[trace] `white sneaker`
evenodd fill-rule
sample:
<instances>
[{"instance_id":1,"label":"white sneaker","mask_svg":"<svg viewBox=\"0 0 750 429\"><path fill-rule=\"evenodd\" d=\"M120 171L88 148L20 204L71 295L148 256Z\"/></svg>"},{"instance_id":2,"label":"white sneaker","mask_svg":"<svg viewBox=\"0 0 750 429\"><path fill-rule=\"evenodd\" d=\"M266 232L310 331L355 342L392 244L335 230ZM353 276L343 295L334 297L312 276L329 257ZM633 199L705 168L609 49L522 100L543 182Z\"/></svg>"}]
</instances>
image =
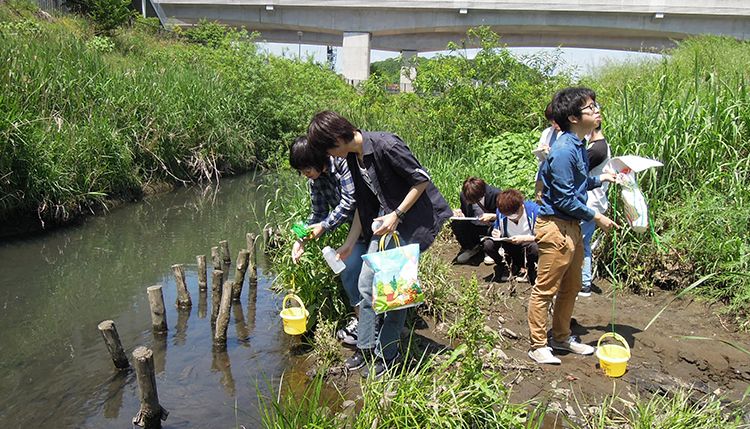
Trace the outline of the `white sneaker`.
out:
<instances>
[{"instance_id":1,"label":"white sneaker","mask_svg":"<svg viewBox=\"0 0 750 429\"><path fill-rule=\"evenodd\" d=\"M537 363L540 364L559 364L561 363L560 359L552 355L552 349L549 347L542 347L534 350L530 350L528 353L529 357Z\"/></svg>"},{"instance_id":2,"label":"white sneaker","mask_svg":"<svg viewBox=\"0 0 750 429\"><path fill-rule=\"evenodd\" d=\"M553 339L549 339L549 344L553 349L569 351L576 354L585 355L590 355L595 352L595 348L589 345L582 343L574 336L570 336L566 341L562 342L558 342Z\"/></svg>"},{"instance_id":3,"label":"white sneaker","mask_svg":"<svg viewBox=\"0 0 750 429\"><path fill-rule=\"evenodd\" d=\"M488 255L487 254L484 258L483 263L486 265L493 265L495 264L495 260L491 257Z\"/></svg>"},{"instance_id":4,"label":"white sneaker","mask_svg":"<svg viewBox=\"0 0 750 429\"><path fill-rule=\"evenodd\" d=\"M474 248L464 250L457 256L456 261L456 262L460 264L464 264L468 262L472 257L478 253L479 253L480 249L478 247L474 247Z\"/></svg>"}]
</instances>

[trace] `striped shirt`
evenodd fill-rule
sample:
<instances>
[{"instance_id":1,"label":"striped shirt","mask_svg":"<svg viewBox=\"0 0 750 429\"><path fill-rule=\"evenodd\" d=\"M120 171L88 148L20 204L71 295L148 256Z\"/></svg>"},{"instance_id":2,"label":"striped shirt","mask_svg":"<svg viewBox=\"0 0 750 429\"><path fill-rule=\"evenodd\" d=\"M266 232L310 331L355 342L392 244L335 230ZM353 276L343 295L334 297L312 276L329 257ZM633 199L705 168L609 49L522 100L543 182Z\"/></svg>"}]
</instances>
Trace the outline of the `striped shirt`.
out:
<instances>
[{"instance_id":1,"label":"striped shirt","mask_svg":"<svg viewBox=\"0 0 750 429\"><path fill-rule=\"evenodd\" d=\"M308 225L320 223L325 231L333 230L345 222L351 222L355 209L354 183L346 161L340 158L328 157L328 167L317 179L309 181L312 211L307 221Z\"/></svg>"}]
</instances>

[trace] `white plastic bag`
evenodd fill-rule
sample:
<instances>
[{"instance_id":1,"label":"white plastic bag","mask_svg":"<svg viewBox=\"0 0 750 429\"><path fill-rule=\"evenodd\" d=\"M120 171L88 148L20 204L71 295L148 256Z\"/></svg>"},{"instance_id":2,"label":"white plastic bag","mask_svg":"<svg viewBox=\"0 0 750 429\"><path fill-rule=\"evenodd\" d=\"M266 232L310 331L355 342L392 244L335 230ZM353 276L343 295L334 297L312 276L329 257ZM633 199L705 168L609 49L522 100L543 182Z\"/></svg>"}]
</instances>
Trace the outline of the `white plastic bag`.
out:
<instances>
[{"instance_id":1,"label":"white plastic bag","mask_svg":"<svg viewBox=\"0 0 750 429\"><path fill-rule=\"evenodd\" d=\"M625 214L629 224L634 231L638 233L642 233L648 231L648 207L644 196L637 183L636 173L650 168L663 166L661 162L646 158L629 155L627 156L618 157L610 159L610 165L617 173L621 173L621 184L622 189L621 194L624 205Z\"/></svg>"},{"instance_id":2,"label":"white plastic bag","mask_svg":"<svg viewBox=\"0 0 750 429\"><path fill-rule=\"evenodd\" d=\"M623 202L625 215L632 229L639 234L648 231L648 207L642 192L636 182L635 173L631 172L622 176L623 178L621 185L622 189L621 193Z\"/></svg>"}]
</instances>

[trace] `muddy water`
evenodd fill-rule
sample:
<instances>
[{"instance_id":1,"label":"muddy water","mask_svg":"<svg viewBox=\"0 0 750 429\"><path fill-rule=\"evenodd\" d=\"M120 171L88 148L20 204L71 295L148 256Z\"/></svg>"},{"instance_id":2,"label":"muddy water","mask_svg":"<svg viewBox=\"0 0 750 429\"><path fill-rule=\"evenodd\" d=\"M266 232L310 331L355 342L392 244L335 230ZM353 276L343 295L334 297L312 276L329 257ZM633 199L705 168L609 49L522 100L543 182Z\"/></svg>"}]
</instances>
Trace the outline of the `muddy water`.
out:
<instances>
[{"instance_id":1,"label":"muddy water","mask_svg":"<svg viewBox=\"0 0 750 429\"><path fill-rule=\"evenodd\" d=\"M222 181L219 189L183 189L115 209L106 216L90 218L82 224L33 237L0 242L0 427L108 428L129 426L139 407L135 373L115 371L96 326L101 320L114 319L128 356L140 344L154 349L157 386L161 404L171 412L165 427L234 427L238 423L250 427L260 426L257 393L276 383L283 372L286 381L303 375L292 368L290 352L297 340L283 334L278 316L279 299L268 289L272 279L262 257L259 261L257 292L249 292L246 279L241 302L233 308L226 354L211 352L210 298L201 297L197 288L196 255L205 254L209 260L208 276L211 280L210 248L220 240L228 239L232 260L245 245L245 232L259 232L266 195L251 175ZM162 283L167 306L168 336L156 339L151 332L146 287ZM184 263L193 304L191 312L178 312L175 307L176 290L170 267L174 263Z\"/></svg>"}]
</instances>

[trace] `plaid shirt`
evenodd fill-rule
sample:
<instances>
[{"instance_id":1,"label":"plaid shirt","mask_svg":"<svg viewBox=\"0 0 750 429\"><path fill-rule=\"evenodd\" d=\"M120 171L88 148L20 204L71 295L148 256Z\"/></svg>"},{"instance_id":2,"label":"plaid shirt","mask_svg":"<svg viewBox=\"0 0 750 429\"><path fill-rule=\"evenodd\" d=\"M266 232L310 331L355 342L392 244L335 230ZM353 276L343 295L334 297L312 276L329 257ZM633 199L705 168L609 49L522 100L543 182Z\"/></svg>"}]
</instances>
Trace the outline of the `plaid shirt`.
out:
<instances>
[{"instance_id":1,"label":"plaid shirt","mask_svg":"<svg viewBox=\"0 0 750 429\"><path fill-rule=\"evenodd\" d=\"M354 183L352 177L345 160L338 158L328 157L328 167L316 180L309 180L312 212L307 220L308 226L320 222L325 231L333 230L345 222L351 221L355 212Z\"/></svg>"}]
</instances>

